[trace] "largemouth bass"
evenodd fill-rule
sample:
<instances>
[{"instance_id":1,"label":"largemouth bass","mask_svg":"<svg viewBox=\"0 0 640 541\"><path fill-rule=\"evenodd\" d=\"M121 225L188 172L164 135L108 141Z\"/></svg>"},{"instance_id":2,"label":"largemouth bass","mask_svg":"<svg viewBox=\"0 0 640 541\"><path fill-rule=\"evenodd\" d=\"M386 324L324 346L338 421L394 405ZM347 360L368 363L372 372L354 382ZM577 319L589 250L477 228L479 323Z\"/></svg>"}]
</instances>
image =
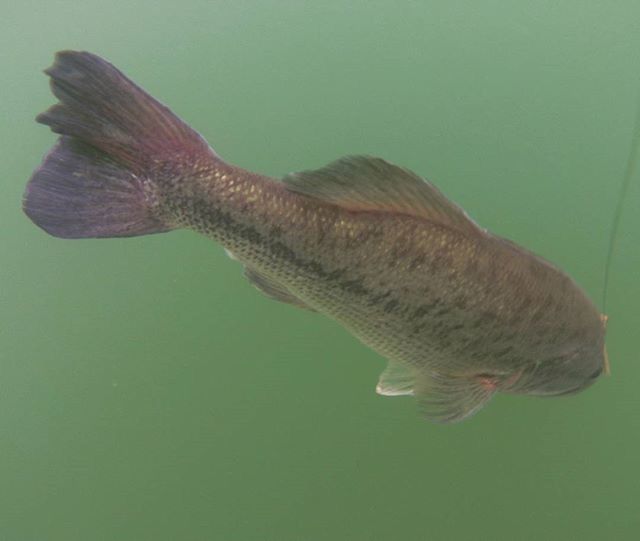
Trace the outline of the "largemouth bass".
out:
<instances>
[{"instance_id":1,"label":"largemouth bass","mask_svg":"<svg viewBox=\"0 0 640 541\"><path fill-rule=\"evenodd\" d=\"M376 157L347 156L317 170L294 173L279 181L237 167L222 160L196 132L105 60L87 52L58 52L54 65L46 70L58 103L36 118L61 136L29 181L24 196L24 210L33 222L52 235L65 238L128 237L188 228L212 238L245 266L247 279L271 298L332 317L389 362L376 387L381 395L414 395L428 419L443 422L459 421L475 413L497 392L551 396L574 393L591 385L606 368L605 321L593 303L568 275L537 255L480 227L432 184L408 170Z\"/></svg>"}]
</instances>

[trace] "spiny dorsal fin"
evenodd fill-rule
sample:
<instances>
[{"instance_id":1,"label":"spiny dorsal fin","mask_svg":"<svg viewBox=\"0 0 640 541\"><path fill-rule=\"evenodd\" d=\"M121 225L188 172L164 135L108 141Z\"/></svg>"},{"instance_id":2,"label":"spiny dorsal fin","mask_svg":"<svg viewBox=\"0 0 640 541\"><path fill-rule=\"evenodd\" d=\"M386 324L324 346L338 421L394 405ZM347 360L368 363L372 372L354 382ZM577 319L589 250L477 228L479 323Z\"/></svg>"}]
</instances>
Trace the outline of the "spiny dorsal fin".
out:
<instances>
[{"instance_id":1,"label":"spiny dorsal fin","mask_svg":"<svg viewBox=\"0 0 640 541\"><path fill-rule=\"evenodd\" d=\"M371 211L391 211L418 217L467 233L482 234L483 230L459 207L445 197L434 185L405 168L394 165L382 159L368 156L348 156L337 160L320 169L291 173L283 179L289 190L326 201L350 210Z\"/></svg>"},{"instance_id":2,"label":"spiny dorsal fin","mask_svg":"<svg viewBox=\"0 0 640 541\"><path fill-rule=\"evenodd\" d=\"M245 267L244 274L251 284L268 297L272 299L312 311L315 311L301 300L294 295L284 286L273 280L269 277L249 267Z\"/></svg>"},{"instance_id":3,"label":"spiny dorsal fin","mask_svg":"<svg viewBox=\"0 0 640 541\"><path fill-rule=\"evenodd\" d=\"M415 376L410 370L403 365L395 361L389 360L387 366L380 376L376 389L377 393L384 396L397 396L412 395L415 383Z\"/></svg>"}]
</instances>

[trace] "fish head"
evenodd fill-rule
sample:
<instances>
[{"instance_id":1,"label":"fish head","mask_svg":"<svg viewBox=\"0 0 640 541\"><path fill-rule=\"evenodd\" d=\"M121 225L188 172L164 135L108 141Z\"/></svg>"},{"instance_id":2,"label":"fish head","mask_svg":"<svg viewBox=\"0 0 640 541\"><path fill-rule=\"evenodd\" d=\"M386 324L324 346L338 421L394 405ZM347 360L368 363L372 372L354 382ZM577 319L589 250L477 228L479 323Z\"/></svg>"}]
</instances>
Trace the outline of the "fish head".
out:
<instances>
[{"instance_id":1,"label":"fish head","mask_svg":"<svg viewBox=\"0 0 640 541\"><path fill-rule=\"evenodd\" d=\"M573 340L542 361L538 361L532 366L523 370L522 377L514 383L512 391L541 396L556 396L574 394L580 392L593 384L601 375L609 373L609 364L605 344L606 316L602 315L598 327L593 329L580 340Z\"/></svg>"}]
</instances>

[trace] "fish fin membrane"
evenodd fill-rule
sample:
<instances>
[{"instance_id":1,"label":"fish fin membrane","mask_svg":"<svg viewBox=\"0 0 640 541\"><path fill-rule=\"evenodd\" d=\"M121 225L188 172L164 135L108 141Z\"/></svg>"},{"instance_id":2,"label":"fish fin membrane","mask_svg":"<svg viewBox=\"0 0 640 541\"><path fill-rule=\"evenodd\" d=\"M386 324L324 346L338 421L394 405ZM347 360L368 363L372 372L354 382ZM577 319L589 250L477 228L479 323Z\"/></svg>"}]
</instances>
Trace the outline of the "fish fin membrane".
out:
<instances>
[{"instance_id":1,"label":"fish fin membrane","mask_svg":"<svg viewBox=\"0 0 640 541\"><path fill-rule=\"evenodd\" d=\"M61 137L29 180L23 199L23 208L32 221L52 235L67 238L134 236L167 231L173 228L161 215L158 197L154 192L155 181L162 175L171 178L189 178L197 169L204 170L216 157L205 141L167 108L158 102L109 63L97 56L86 52L62 51L57 54L53 65L44 72L50 76L51 90L60 101L37 117L37 121L47 125Z\"/></svg>"},{"instance_id":2,"label":"fish fin membrane","mask_svg":"<svg viewBox=\"0 0 640 541\"><path fill-rule=\"evenodd\" d=\"M306 309L311 311L315 311L305 303L289 291L286 287L264 274L249 267L245 267L244 275L250 282L254 286L265 295L271 299L290 304L297 307Z\"/></svg>"},{"instance_id":3,"label":"fish fin membrane","mask_svg":"<svg viewBox=\"0 0 640 541\"><path fill-rule=\"evenodd\" d=\"M171 226L165 223L157 211L152 186L146 178L140 177L110 158L103 152L74 138L63 136L45 158L42 164L34 173L26 188L23 201L23 209L34 223L51 235L63 238L84 238L127 237L169 231Z\"/></svg>"},{"instance_id":4,"label":"fish fin membrane","mask_svg":"<svg viewBox=\"0 0 640 541\"><path fill-rule=\"evenodd\" d=\"M384 396L397 396L414 395L415 375L412 370L396 361L389 360L387 366L380 376L376 389L377 393Z\"/></svg>"},{"instance_id":5,"label":"fish fin membrane","mask_svg":"<svg viewBox=\"0 0 640 541\"><path fill-rule=\"evenodd\" d=\"M178 166L183 163L204 162L214 154L204 139L194 130L163 105L129 79L109 62L91 53L74 51L61 51L56 54L54 64L44 72L50 77L51 90L60 101L37 117L37 121L48 126L56 133L74 137L97 148L115 160L139 172L159 163Z\"/></svg>"},{"instance_id":6,"label":"fish fin membrane","mask_svg":"<svg viewBox=\"0 0 640 541\"><path fill-rule=\"evenodd\" d=\"M292 173L286 176L283 180L289 190L355 211L390 211L422 218L468 234L481 235L485 232L458 206L452 202L432 184L409 170L390 163L380 158L365 156L346 156L319 169Z\"/></svg>"},{"instance_id":7,"label":"fish fin membrane","mask_svg":"<svg viewBox=\"0 0 640 541\"><path fill-rule=\"evenodd\" d=\"M468 378L447 376L434 373L422 376L417 379L414 391L422 414L430 421L441 423L455 423L471 417L481 409L491 398L495 393L495 389L482 385L479 381Z\"/></svg>"}]
</instances>

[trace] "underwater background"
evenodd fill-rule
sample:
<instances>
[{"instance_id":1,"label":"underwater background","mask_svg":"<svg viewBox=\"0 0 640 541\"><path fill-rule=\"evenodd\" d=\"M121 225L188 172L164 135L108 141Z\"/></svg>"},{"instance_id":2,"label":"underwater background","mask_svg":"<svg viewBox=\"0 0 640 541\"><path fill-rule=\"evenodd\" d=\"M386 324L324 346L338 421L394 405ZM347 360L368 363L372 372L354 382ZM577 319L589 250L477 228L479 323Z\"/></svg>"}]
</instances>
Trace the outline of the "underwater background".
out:
<instances>
[{"instance_id":1,"label":"underwater background","mask_svg":"<svg viewBox=\"0 0 640 541\"><path fill-rule=\"evenodd\" d=\"M640 365L638 361L640 285L640 174L633 178L626 200L610 279L608 345L612 373L581 395L552 399L499 395L473 419L448 427L424 422L411 398L380 398L373 389L386 362L329 319L266 299L244 280L239 265L208 239L188 231L128 239L67 241L46 236L20 212L24 185L56 137L32 119L55 101L42 72L58 49L83 49L102 55L203 134L223 159L276 178L295 170L315 168L348 153L378 155L427 177L485 227L559 264L601 305L605 261L614 210L629 153L640 92L640 4L632 1L336 1L92 1L3 3L0 25L1 121L0 250L0 539L8 541L263 540L267 541L636 539L640 530Z\"/></svg>"}]
</instances>

